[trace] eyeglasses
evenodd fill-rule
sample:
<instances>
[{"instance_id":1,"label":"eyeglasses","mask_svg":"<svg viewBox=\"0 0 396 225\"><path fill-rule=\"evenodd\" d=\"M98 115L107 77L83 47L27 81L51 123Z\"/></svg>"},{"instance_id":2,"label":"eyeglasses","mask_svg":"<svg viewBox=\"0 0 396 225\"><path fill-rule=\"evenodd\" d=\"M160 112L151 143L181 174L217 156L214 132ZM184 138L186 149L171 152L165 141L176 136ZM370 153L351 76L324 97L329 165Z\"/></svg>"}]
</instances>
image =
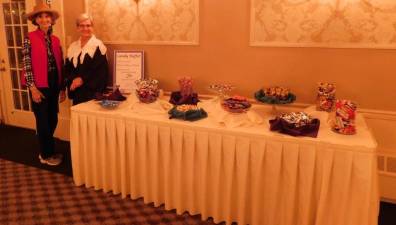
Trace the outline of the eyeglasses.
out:
<instances>
[{"instance_id":1,"label":"eyeglasses","mask_svg":"<svg viewBox=\"0 0 396 225\"><path fill-rule=\"evenodd\" d=\"M89 28L93 26L91 24L87 24L85 25L78 25L78 27L83 28Z\"/></svg>"}]
</instances>

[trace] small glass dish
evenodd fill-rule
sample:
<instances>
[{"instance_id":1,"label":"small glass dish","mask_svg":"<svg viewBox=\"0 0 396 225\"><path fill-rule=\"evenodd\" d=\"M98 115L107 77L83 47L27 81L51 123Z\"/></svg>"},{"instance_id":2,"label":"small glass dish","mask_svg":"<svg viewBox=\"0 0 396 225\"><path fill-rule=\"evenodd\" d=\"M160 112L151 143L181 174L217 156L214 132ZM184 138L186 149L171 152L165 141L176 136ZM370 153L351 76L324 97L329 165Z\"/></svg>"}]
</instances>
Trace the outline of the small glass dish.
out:
<instances>
[{"instance_id":1,"label":"small glass dish","mask_svg":"<svg viewBox=\"0 0 396 225\"><path fill-rule=\"evenodd\" d=\"M101 100L99 103L102 108L109 109L114 109L118 107L120 103L120 101L108 100Z\"/></svg>"},{"instance_id":2,"label":"small glass dish","mask_svg":"<svg viewBox=\"0 0 396 225\"><path fill-rule=\"evenodd\" d=\"M237 113L235 114L244 113L246 112L250 109L248 108L231 108L223 104L222 103L222 108L226 111L230 113Z\"/></svg>"},{"instance_id":3,"label":"small glass dish","mask_svg":"<svg viewBox=\"0 0 396 225\"><path fill-rule=\"evenodd\" d=\"M240 96L233 96L235 97L224 99L221 103L221 105L224 110L231 113L244 113L248 111L251 107L251 105L249 101L245 98Z\"/></svg>"}]
</instances>

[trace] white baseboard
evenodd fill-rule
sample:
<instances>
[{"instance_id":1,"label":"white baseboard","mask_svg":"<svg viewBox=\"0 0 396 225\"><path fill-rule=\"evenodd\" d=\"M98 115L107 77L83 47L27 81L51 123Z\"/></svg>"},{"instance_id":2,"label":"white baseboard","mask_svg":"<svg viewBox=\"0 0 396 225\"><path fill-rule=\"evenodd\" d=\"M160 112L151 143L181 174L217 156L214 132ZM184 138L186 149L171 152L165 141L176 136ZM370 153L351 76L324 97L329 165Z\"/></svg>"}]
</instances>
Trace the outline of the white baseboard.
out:
<instances>
[{"instance_id":1,"label":"white baseboard","mask_svg":"<svg viewBox=\"0 0 396 225\"><path fill-rule=\"evenodd\" d=\"M383 202L391 203L392 204L396 204L396 200L392 199L382 198L381 196L380 200Z\"/></svg>"}]
</instances>

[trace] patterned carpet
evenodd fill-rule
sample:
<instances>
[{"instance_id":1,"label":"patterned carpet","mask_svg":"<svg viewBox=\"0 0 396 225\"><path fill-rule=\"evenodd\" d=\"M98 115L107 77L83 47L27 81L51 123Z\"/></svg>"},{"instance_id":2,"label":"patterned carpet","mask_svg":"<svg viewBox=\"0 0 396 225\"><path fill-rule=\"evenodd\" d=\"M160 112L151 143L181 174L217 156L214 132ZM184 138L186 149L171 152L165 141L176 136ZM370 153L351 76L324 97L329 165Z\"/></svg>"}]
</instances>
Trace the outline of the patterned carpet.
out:
<instances>
[{"instance_id":1,"label":"patterned carpet","mask_svg":"<svg viewBox=\"0 0 396 225\"><path fill-rule=\"evenodd\" d=\"M121 199L121 197L82 187L75 187L72 181L72 178L59 174L27 166L6 160L0 159L0 225L14 224L27 225L33 224L38 225L52 224L56 225L65 224L88 224L92 225L99 224L136 225L151 224L194 225L215 224L211 221L201 221L200 216L191 216L186 213L180 216L173 211L166 211L162 207L156 208L150 205L144 204L142 200Z\"/></svg>"},{"instance_id":2,"label":"patterned carpet","mask_svg":"<svg viewBox=\"0 0 396 225\"><path fill-rule=\"evenodd\" d=\"M114 224L136 225L145 224L178 224L182 225L197 224L215 224L210 221L201 221L199 216L190 216L186 214L178 216L172 211L165 211L163 207L157 208L150 205L145 205L142 200L133 201L129 199L122 199L118 196L74 186L71 176L70 143L56 140L57 149L65 156L64 162L59 167L52 167L41 164L37 158L38 152L38 145L34 131L0 124L0 225L15 224L19 225L42 224L66 225L75 224L103 224L107 225ZM396 204L381 202L379 225L396 225Z\"/></svg>"}]
</instances>

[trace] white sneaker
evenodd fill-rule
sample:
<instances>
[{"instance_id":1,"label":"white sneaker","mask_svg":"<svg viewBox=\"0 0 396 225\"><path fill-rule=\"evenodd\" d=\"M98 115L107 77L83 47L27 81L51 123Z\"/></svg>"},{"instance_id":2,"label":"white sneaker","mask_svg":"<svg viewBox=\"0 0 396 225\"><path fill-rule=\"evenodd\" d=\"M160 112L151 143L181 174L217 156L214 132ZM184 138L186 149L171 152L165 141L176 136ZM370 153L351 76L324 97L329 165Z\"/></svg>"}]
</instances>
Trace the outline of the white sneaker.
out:
<instances>
[{"instance_id":1,"label":"white sneaker","mask_svg":"<svg viewBox=\"0 0 396 225\"><path fill-rule=\"evenodd\" d=\"M53 156L49 157L46 159L42 158L40 154L39 153L39 157L40 163L45 164L52 166L56 166L60 164L61 164L63 156L62 154L54 154Z\"/></svg>"}]
</instances>

